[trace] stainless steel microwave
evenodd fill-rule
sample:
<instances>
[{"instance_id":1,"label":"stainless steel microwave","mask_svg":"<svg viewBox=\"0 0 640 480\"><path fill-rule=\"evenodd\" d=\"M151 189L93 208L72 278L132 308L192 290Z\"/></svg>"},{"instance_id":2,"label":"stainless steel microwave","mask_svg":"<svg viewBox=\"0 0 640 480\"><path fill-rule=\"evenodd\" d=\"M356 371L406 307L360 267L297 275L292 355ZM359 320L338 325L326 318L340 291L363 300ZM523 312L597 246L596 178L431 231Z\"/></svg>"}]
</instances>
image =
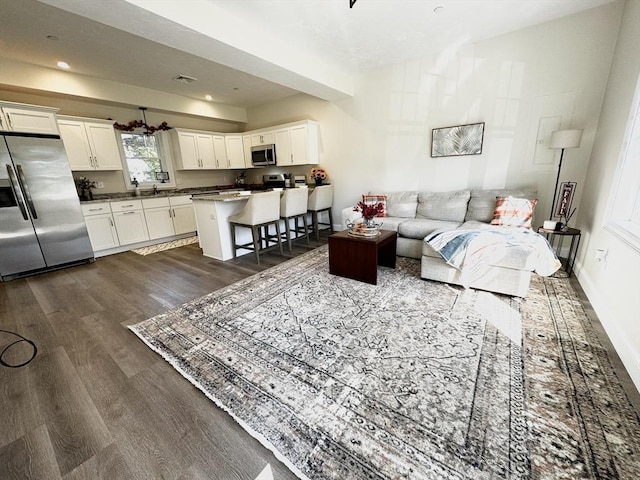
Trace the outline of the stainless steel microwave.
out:
<instances>
[{"instance_id":1,"label":"stainless steel microwave","mask_svg":"<svg viewBox=\"0 0 640 480\"><path fill-rule=\"evenodd\" d=\"M251 157L253 166L263 166L276 165L276 151L275 144L269 144L265 145L251 147Z\"/></svg>"}]
</instances>

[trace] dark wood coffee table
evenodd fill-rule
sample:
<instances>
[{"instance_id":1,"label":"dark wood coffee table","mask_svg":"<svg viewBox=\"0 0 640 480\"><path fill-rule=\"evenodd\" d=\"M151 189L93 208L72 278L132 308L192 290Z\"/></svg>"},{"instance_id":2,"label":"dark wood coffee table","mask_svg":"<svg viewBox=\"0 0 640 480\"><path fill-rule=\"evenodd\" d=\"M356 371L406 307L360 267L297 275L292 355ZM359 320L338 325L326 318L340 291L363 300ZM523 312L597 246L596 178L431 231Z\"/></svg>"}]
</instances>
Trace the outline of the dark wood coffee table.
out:
<instances>
[{"instance_id":1,"label":"dark wood coffee table","mask_svg":"<svg viewBox=\"0 0 640 480\"><path fill-rule=\"evenodd\" d=\"M328 239L329 251L329 269L332 274L357 280L375 285L377 284L377 265L395 268L396 264L396 247L397 233L393 231L381 230L379 235L375 237L360 237L349 235L346 230L330 235Z\"/></svg>"}]
</instances>

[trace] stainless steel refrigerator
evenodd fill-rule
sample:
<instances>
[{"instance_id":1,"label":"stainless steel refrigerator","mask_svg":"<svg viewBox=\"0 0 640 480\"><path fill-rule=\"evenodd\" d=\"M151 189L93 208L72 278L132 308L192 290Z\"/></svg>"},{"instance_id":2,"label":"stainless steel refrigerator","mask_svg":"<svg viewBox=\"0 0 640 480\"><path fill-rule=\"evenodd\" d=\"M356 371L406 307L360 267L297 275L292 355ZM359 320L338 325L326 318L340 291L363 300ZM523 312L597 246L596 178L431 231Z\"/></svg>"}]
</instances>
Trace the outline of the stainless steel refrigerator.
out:
<instances>
[{"instance_id":1,"label":"stainless steel refrigerator","mask_svg":"<svg viewBox=\"0 0 640 480\"><path fill-rule=\"evenodd\" d=\"M0 133L0 276L3 281L40 272L92 261L94 257L74 182L62 140L58 136L25 134Z\"/></svg>"}]
</instances>

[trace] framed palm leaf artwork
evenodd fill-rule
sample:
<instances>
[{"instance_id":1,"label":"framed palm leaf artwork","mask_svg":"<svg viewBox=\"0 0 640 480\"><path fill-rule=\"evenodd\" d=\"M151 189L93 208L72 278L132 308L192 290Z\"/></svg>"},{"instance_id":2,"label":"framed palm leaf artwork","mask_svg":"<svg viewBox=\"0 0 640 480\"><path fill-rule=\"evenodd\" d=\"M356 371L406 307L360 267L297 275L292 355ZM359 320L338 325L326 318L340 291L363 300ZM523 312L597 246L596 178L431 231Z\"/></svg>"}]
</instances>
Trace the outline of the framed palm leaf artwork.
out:
<instances>
[{"instance_id":1,"label":"framed palm leaf artwork","mask_svg":"<svg viewBox=\"0 0 640 480\"><path fill-rule=\"evenodd\" d=\"M431 157L439 157L469 155L477 155L482 153L483 138L484 130L484 122L481 123L469 124L450 127L438 128L432 130L432 142Z\"/></svg>"}]
</instances>

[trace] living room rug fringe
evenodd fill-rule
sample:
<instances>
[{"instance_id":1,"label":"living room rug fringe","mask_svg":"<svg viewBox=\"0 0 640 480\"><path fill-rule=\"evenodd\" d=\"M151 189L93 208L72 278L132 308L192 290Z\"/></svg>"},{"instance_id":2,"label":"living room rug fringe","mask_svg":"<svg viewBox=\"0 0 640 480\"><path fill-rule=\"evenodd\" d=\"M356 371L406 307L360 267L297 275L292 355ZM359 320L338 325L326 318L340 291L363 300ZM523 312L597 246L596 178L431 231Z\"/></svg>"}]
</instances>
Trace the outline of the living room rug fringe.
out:
<instances>
[{"instance_id":1,"label":"living room rug fringe","mask_svg":"<svg viewBox=\"0 0 640 480\"><path fill-rule=\"evenodd\" d=\"M377 287L328 274L327 246L322 247L129 328L282 461L300 478L327 479L591 479L640 478L640 418L623 389L569 280L534 276L527 300L421 280L419 261L399 257L396 270L380 267Z\"/></svg>"}]
</instances>

